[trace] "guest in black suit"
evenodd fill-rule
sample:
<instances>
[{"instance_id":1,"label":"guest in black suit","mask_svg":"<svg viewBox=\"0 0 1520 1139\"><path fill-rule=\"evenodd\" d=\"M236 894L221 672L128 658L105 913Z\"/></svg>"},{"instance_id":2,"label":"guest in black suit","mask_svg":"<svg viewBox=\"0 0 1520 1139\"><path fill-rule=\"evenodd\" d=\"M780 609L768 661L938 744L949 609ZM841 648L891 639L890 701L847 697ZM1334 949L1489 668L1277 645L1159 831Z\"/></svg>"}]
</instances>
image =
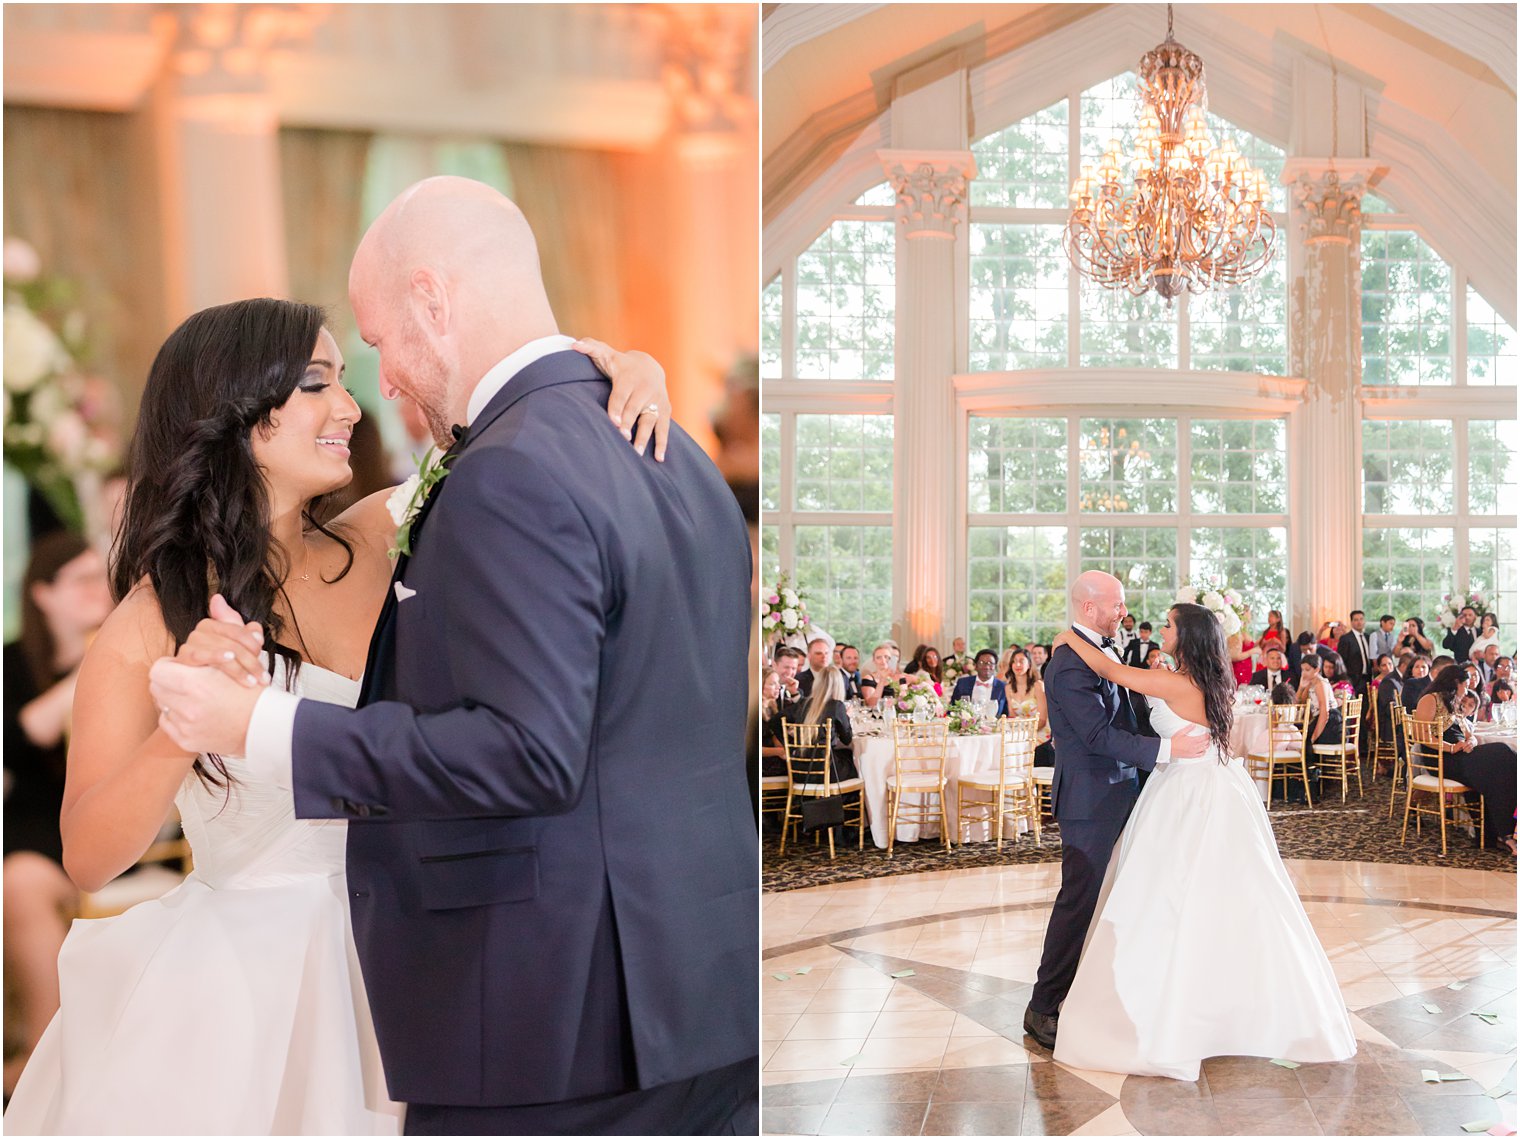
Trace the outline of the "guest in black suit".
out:
<instances>
[{"instance_id":1,"label":"guest in black suit","mask_svg":"<svg viewBox=\"0 0 1520 1139\"><path fill-rule=\"evenodd\" d=\"M1476 634L1477 614L1473 606L1464 606L1461 611L1461 621L1443 638L1443 647L1450 651L1455 659L1460 662L1467 662Z\"/></svg>"},{"instance_id":2,"label":"guest in black suit","mask_svg":"<svg viewBox=\"0 0 1520 1139\"><path fill-rule=\"evenodd\" d=\"M803 699L799 674L805 656L800 650L784 645L776 648L774 655L773 662L781 688L778 700L782 709Z\"/></svg>"},{"instance_id":3,"label":"guest in black suit","mask_svg":"<svg viewBox=\"0 0 1520 1139\"><path fill-rule=\"evenodd\" d=\"M1290 672L1299 673L1302 656L1307 652L1313 652L1314 640L1313 634L1306 630L1300 633L1295 640L1288 645L1286 652L1286 663Z\"/></svg>"},{"instance_id":4,"label":"guest in black suit","mask_svg":"<svg viewBox=\"0 0 1520 1139\"><path fill-rule=\"evenodd\" d=\"M833 643L831 639L826 637L815 637L808 642L807 661L807 668L799 672L797 677L799 701L804 702L810 698L815 684L824 670L832 665Z\"/></svg>"},{"instance_id":5,"label":"guest in black suit","mask_svg":"<svg viewBox=\"0 0 1520 1139\"><path fill-rule=\"evenodd\" d=\"M1368 683L1371 677L1373 655L1370 651L1364 611L1357 609L1350 614L1350 629L1340 637L1337 647L1346 675L1359 696L1365 697Z\"/></svg>"},{"instance_id":6,"label":"guest in black suit","mask_svg":"<svg viewBox=\"0 0 1520 1139\"><path fill-rule=\"evenodd\" d=\"M1262 657L1263 667L1257 670L1250 678L1250 684L1263 688L1270 692L1278 683L1286 683L1291 688L1296 688L1296 677L1286 669L1283 650L1276 648L1267 648Z\"/></svg>"},{"instance_id":7,"label":"guest in black suit","mask_svg":"<svg viewBox=\"0 0 1520 1139\"><path fill-rule=\"evenodd\" d=\"M856 646L846 643L840 646L839 658L841 671L844 677L846 702L861 697L859 662L859 651Z\"/></svg>"},{"instance_id":8,"label":"guest in black suit","mask_svg":"<svg viewBox=\"0 0 1520 1139\"><path fill-rule=\"evenodd\" d=\"M1125 646L1122 656L1122 662L1132 667L1146 667L1146 659L1152 647L1157 647L1151 638L1153 626L1148 622L1141 622L1137 628L1137 635Z\"/></svg>"}]
</instances>

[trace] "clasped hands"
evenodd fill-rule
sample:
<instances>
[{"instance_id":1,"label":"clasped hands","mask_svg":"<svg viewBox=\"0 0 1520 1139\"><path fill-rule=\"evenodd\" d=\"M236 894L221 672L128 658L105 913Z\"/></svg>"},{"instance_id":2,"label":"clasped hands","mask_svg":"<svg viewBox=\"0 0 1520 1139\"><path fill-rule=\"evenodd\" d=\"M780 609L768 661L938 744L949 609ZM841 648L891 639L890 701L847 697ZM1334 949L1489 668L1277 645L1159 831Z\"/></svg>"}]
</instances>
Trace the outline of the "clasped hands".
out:
<instances>
[{"instance_id":1,"label":"clasped hands","mask_svg":"<svg viewBox=\"0 0 1520 1139\"><path fill-rule=\"evenodd\" d=\"M244 621L219 593L210 600L210 615L199 623L173 658L163 657L152 665L149 675L150 693L159 710L159 728L179 747L191 754L244 755L248 728L257 701L271 679L260 656L264 640L263 628L256 623Z\"/></svg>"}]
</instances>

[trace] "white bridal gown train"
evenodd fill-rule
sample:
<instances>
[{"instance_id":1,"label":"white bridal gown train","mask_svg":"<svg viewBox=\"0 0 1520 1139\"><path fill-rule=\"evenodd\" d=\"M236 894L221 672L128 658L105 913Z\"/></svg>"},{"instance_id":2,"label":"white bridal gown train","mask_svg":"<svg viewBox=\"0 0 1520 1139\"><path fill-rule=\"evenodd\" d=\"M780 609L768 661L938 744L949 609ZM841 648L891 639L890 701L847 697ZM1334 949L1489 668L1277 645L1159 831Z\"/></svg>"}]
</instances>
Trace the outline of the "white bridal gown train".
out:
<instances>
[{"instance_id":1,"label":"white bridal gown train","mask_svg":"<svg viewBox=\"0 0 1520 1139\"><path fill-rule=\"evenodd\" d=\"M192 772L175 797L194 856L195 871L171 893L108 919L75 921L59 956L62 1007L34 1051L3 1119L8 1134L288 1134L397 1135L403 1108L389 1102L351 933L345 883L345 822L295 819L289 782L240 759L231 792L205 785ZM297 673L297 689L305 697L353 706L360 683L306 663Z\"/></svg>"},{"instance_id":2,"label":"white bridal gown train","mask_svg":"<svg viewBox=\"0 0 1520 1139\"><path fill-rule=\"evenodd\" d=\"M1356 1054L1352 1025L1335 977L1282 862L1258 789L1238 758L1222 764L1213 746L1202 757L1165 764L1149 777L1111 859L1074 982L1061 1010L1054 1059L1083 1069L1197 1080L1203 1058L1238 1055L1316 1062L1344 1060ZM1165 738L1193 727L1157 698L1150 699L1152 727Z\"/></svg>"}]
</instances>

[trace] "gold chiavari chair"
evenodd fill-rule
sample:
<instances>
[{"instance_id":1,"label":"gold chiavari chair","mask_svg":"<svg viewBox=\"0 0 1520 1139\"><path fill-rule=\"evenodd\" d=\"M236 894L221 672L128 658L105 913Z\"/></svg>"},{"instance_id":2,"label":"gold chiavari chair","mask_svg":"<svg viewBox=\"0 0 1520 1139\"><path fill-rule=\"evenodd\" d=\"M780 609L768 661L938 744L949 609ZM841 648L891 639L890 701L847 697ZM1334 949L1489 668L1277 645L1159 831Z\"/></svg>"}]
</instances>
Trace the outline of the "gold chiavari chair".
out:
<instances>
[{"instance_id":1,"label":"gold chiavari chair","mask_svg":"<svg viewBox=\"0 0 1520 1139\"><path fill-rule=\"evenodd\" d=\"M1265 778L1268 787L1267 806L1270 811L1273 788L1277 780L1282 780L1286 798L1286 784L1294 775L1294 766L1304 785L1307 806L1312 807L1306 760L1306 737L1311 713L1306 702L1283 705L1269 705L1267 743L1258 751L1249 751L1245 758L1247 771L1255 778Z\"/></svg>"},{"instance_id":2,"label":"gold chiavari chair","mask_svg":"<svg viewBox=\"0 0 1520 1139\"><path fill-rule=\"evenodd\" d=\"M778 814L784 826L790 793L791 781L787 775L762 776L760 778L760 810L762 818L768 813L774 812Z\"/></svg>"},{"instance_id":3,"label":"gold chiavari chair","mask_svg":"<svg viewBox=\"0 0 1520 1139\"><path fill-rule=\"evenodd\" d=\"M1393 765L1391 776L1390 800L1387 817L1392 818L1395 809L1396 797L1401 785L1407 785L1408 775L1407 755L1409 746L1407 732L1407 726L1410 715L1402 700L1395 700L1391 708L1391 715L1394 738Z\"/></svg>"},{"instance_id":4,"label":"gold chiavari chair","mask_svg":"<svg viewBox=\"0 0 1520 1139\"><path fill-rule=\"evenodd\" d=\"M948 745L948 724L944 721L913 723L900 718L894 724L893 772L887 781L888 821L888 857L892 855L899 822L915 823L921 826L938 821L942 840L947 850L952 846L945 801L946 776L945 762Z\"/></svg>"},{"instance_id":5,"label":"gold chiavari chair","mask_svg":"<svg viewBox=\"0 0 1520 1139\"><path fill-rule=\"evenodd\" d=\"M1393 718L1402 704L1397 693L1389 706L1389 723L1385 731L1375 697L1368 696L1373 706L1370 716L1373 744L1371 755L1373 768L1372 775L1376 777L1378 765L1384 762L1389 762L1391 773L1397 766L1398 747L1396 735L1397 729ZM1386 677L1383 683L1388 682Z\"/></svg>"},{"instance_id":6,"label":"gold chiavari chair","mask_svg":"<svg viewBox=\"0 0 1520 1139\"><path fill-rule=\"evenodd\" d=\"M1406 754L1407 770L1406 800L1400 845L1405 843L1410 815L1415 814L1417 836L1420 832L1420 816L1434 815L1439 819L1443 857L1447 852L1446 830L1447 795L1454 796L1453 807L1467 807L1463 797L1471 788L1445 776L1445 760L1448 746L1443 737L1443 732L1449 721L1423 721L1410 716L1405 721L1406 738L1409 746ZM1483 845L1486 804L1479 797L1479 817L1476 821L1478 844ZM1416 801L1416 794L1435 796L1435 806L1428 806Z\"/></svg>"},{"instance_id":7,"label":"gold chiavari chair","mask_svg":"<svg viewBox=\"0 0 1520 1139\"><path fill-rule=\"evenodd\" d=\"M832 722L799 723L783 722L783 738L789 775L789 791L784 815L779 853L784 853L788 824L799 836L802 817L800 800L855 794L854 821L859 829L859 843L862 849L865 825L864 784L859 777L839 781L833 766L832 743ZM828 844L831 861L835 856L833 827L828 827ZM844 813L846 826L851 822L851 809L846 798Z\"/></svg>"},{"instance_id":8,"label":"gold chiavari chair","mask_svg":"<svg viewBox=\"0 0 1520 1139\"><path fill-rule=\"evenodd\" d=\"M1354 775L1357 781L1359 798L1364 794L1360 766L1360 739L1362 727L1364 698L1354 697L1347 700L1342 710L1342 725L1341 738L1338 743L1312 745L1312 752L1319 760L1321 789L1326 779L1340 782L1342 802L1345 802L1350 778Z\"/></svg>"},{"instance_id":9,"label":"gold chiavari chair","mask_svg":"<svg viewBox=\"0 0 1520 1139\"><path fill-rule=\"evenodd\" d=\"M1037 845L1040 841L1039 795L1034 780L1033 759L1038 721L1038 716L1000 720L998 725L1001 739L999 768L994 772L963 773L959 780L956 800L957 840L965 844L968 824L987 819L993 831L998 851L1002 848L1005 820L1009 815L1026 820ZM967 790L987 794L989 798L974 798L968 802L966 796Z\"/></svg>"}]
</instances>

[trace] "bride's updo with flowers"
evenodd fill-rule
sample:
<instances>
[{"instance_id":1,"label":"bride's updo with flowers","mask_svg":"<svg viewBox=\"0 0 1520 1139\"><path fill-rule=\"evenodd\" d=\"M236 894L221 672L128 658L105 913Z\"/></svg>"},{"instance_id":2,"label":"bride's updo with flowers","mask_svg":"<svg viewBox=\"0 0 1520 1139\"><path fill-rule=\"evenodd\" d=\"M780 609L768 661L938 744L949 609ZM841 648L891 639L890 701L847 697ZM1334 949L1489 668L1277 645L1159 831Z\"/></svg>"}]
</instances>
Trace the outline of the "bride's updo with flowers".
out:
<instances>
[{"instance_id":1,"label":"bride's updo with flowers","mask_svg":"<svg viewBox=\"0 0 1520 1139\"><path fill-rule=\"evenodd\" d=\"M1228 762L1229 738L1232 727L1236 686L1227 648L1227 639L1221 622L1210 609L1198 604L1179 602L1172 606L1170 614L1175 636L1174 655L1179 671L1192 679L1202 693L1212 741L1217 745L1222 762Z\"/></svg>"}]
</instances>

